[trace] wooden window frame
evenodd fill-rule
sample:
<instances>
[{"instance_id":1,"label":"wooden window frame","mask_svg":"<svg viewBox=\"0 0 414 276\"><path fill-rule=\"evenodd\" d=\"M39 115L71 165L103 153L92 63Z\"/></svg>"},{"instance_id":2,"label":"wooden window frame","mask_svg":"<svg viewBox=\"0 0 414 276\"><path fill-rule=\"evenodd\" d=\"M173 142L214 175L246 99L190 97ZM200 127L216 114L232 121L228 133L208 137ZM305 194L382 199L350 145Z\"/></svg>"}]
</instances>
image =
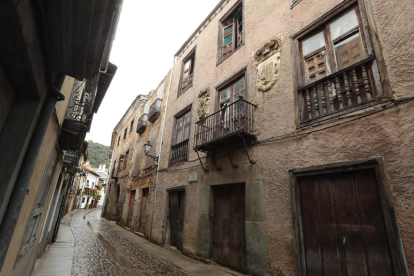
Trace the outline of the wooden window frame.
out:
<instances>
[{"instance_id":1,"label":"wooden window frame","mask_svg":"<svg viewBox=\"0 0 414 276\"><path fill-rule=\"evenodd\" d=\"M219 21L218 28L218 41L217 62L216 66L217 66L234 54L234 53L245 45L245 5L243 0L239 0L239 1L235 3L231 9L224 15L222 17ZM233 28L232 52L223 58L223 54L224 32L224 24L232 19L233 21L232 25L236 28ZM239 30L237 27L237 9L241 7L242 25L242 40L239 46L237 44L237 37L239 37Z\"/></svg>"},{"instance_id":2,"label":"wooden window frame","mask_svg":"<svg viewBox=\"0 0 414 276\"><path fill-rule=\"evenodd\" d=\"M306 265L306 261L302 220L299 184L298 177L314 176L333 173L354 172L368 169L375 172L377 188L380 202L383 214L391 260L392 261L395 275L404 276L408 276L408 270L401 238L396 214L393 201L391 187L389 182L384 158L378 158L361 161L349 162L325 165L307 168L295 169L289 171L293 223L294 235L294 245L296 272L297 276L307 276Z\"/></svg>"},{"instance_id":3,"label":"wooden window frame","mask_svg":"<svg viewBox=\"0 0 414 276\"><path fill-rule=\"evenodd\" d=\"M292 9L302 1L303 0L291 0L291 9Z\"/></svg>"},{"instance_id":4,"label":"wooden window frame","mask_svg":"<svg viewBox=\"0 0 414 276\"><path fill-rule=\"evenodd\" d=\"M364 0L345 0L300 31L292 36L294 59L293 59L296 78L294 78L295 82L295 101L297 116L296 115L297 128L305 127L322 121L326 121L339 116L375 105L379 103L386 102L391 98L390 90L388 92L385 76L380 70L384 68L380 62L381 58L376 58L381 55L375 47L374 42L375 38L370 33L370 26L365 6ZM370 82L376 92L377 96L372 97L378 101L370 101L347 108L328 115L318 117L308 121L301 121L301 115L299 109L306 109L306 99L302 99L298 92L298 88L306 87L319 80L308 83L306 83L303 63L303 59L301 42L306 39L326 29L337 19L344 15L355 8L358 19L359 32L363 46L366 60L372 59L372 71L368 76ZM353 65L341 70L337 70L335 57L328 57L328 53L326 53L327 58L325 62L331 70L326 76L327 77L336 73L344 71L353 66ZM332 40L329 41L324 31L325 47L330 49L334 45ZM329 52L333 53L334 49L332 48Z\"/></svg>"},{"instance_id":5,"label":"wooden window frame","mask_svg":"<svg viewBox=\"0 0 414 276\"><path fill-rule=\"evenodd\" d=\"M217 86L215 88L216 93L215 94L215 105L214 107L216 112L220 110L220 91L230 86L235 84L240 78L244 77L245 81L245 89L244 94L245 92L244 100L248 101L249 97L248 89L249 85L248 74L248 66L244 67L232 76ZM231 98L233 93L233 89L231 89L231 93L230 100Z\"/></svg>"},{"instance_id":6,"label":"wooden window frame","mask_svg":"<svg viewBox=\"0 0 414 276\"><path fill-rule=\"evenodd\" d=\"M130 129L129 133L131 133L133 129L134 124L134 120L133 118L130 125Z\"/></svg>"},{"instance_id":7,"label":"wooden window frame","mask_svg":"<svg viewBox=\"0 0 414 276\"><path fill-rule=\"evenodd\" d=\"M174 116L173 130L172 135L170 151L169 162L169 166L174 165L180 164L184 162L188 161L188 155L187 153L187 158L186 160L182 160L178 162L171 163L172 157L172 147L177 145L176 139L177 131L177 122L181 117L185 118L183 117L188 113L190 113L189 130L189 138L180 142L181 143L185 141L188 141L187 151L189 151L190 145L189 147L191 134L192 112L192 104L191 104L176 114ZM183 133L184 136L184 129L185 125L183 119L183 127L182 125Z\"/></svg>"},{"instance_id":8,"label":"wooden window frame","mask_svg":"<svg viewBox=\"0 0 414 276\"><path fill-rule=\"evenodd\" d=\"M177 94L177 98L178 98L193 86L195 68L196 54L196 50L197 46L195 46L187 55L183 60L181 66L181 70L179 86ZM182 87L182 81L183 83L185 64L190 60L192 60L189 70L189 74L188 78L190 79L191 77L191 84L190 84L185 88Z\"/></svg>"}]
</instances>

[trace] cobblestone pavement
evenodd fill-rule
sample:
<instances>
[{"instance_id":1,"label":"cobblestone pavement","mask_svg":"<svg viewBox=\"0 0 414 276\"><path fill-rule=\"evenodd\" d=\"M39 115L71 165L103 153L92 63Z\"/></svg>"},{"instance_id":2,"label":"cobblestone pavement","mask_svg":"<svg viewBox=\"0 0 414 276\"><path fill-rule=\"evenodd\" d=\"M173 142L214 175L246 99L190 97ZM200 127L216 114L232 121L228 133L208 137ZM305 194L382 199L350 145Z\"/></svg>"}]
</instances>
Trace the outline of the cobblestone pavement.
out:
<instances>
[{"instance_id":1,"label":"cobblestone pavement","mask_svg":"<svg viewBox=\"0 0 414 276\"><path fill-rule=\"evenodd\" d=\"M131 275L147 275L186 276L191 274L180 268L156 256L133 244L117 233L100 223L99 214L99 210L89 213L82 211L76 212L72 219L71 226L75 239L75 250L72 271L72 275L112 275L116 276Z\"/></svg>"}]
</instances>

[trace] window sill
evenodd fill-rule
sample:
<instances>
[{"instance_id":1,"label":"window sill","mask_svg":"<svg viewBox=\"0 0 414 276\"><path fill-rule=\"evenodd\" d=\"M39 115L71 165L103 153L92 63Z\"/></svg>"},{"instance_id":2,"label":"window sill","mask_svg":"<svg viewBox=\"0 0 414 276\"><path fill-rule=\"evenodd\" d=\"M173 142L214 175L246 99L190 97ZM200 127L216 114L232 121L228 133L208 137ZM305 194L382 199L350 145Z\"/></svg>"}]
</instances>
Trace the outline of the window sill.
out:
<instances>
[{"instance_id":1,"label":"window sill","mask_svg":"<svg viewBox=\"0 0 414 276\"><path fill-rule=\"evenodd\" d=\"M216 65L217 68L221 63L222 63L229 58L240 49L245 45L244 41L241 46L236 49L235 50L235 51L225 58L219 61Z\"/></svg>"},{"instance_id":2,"label":"window sill","mask_svg":"<svg viewBox=\"0 0 414 276\"><path fill-rule=\"evenodd\" d=\"M296 3L291 4L291 9L292 9L302 1L300 0L298 1L294 2Z\"/></svg>"},{"instance_id":3,"label":"window sill","mask_svg":"<svg viewBox=\"0 0 414 276\"><path fill-rule=\"evenodd\" d=\"M331 119L335 119L347 114L348 114L368 108L384 103L390 102L391 99L385 96L383 96L377 101L378 100L373 100L356 105L348 109L337 111L337 112L314 119L301 122L298 124L297 129L299 129L323 122L325 123L329 123Z\"/></svg>"},{"instance_id":4,"label":"window sill","mask_svg":"<svg viewBox=\"0 0 414 276\"><path fill-rule=\"evenodd\" d=\"M188 88L183 91L178 95L177 94L177 99L180 97L187 91L192 87L193 87L193 84L191 84Z\"/></svg>"}]
</instances>

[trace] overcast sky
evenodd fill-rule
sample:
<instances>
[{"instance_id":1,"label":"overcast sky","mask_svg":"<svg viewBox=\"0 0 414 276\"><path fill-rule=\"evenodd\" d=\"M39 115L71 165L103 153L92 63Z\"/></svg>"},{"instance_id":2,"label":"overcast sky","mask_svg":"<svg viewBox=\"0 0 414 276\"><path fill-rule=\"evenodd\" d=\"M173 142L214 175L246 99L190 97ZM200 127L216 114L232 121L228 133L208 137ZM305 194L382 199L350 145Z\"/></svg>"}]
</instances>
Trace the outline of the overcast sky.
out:
<instances>
[{"instance_id":1,"label":"overcast sky","mask_svg":"<svg viewBox=\"0 0 414 276\"><path fill-rule=\"evenodd\" d=\"M111 135L113 130L137 95L146 94L150 91L156 89L158 85L172 67L174 55L217 4L220 0L160 0L156 1L124 0L118 27L110 58L110 62L118 66L117 72L109 88L97 114L95 114L90 132L85 139L106 145L110 145Z\"/></svg>"}]
</instances>

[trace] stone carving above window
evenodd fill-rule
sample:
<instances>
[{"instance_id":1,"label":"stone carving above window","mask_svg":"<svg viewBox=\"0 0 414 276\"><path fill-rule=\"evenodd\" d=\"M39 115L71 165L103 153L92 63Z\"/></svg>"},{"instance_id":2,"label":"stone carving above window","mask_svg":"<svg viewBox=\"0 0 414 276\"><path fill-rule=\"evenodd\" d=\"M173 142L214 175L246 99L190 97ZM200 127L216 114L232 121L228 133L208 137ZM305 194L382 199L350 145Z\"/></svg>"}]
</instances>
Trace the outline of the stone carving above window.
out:
<instances>
[{"instance_id":1,"label":"stone carving above window","mask_svg":"<svg viewBox=\"0 0 414 276\"><path fill-rule=\"evenodd\" d=\"M209 87L207 87L199 92L198 95L198 116L198 120L202 120L203 119L207 116L209 115L209 107L210 91Z\"/></svg>"},{"instance_id":2,"label":"stone carving above window","mask_svg":"<svg viewBox=\"0 0 414 276\"><path fill-rule=\"evenodd\" d=\"M257 67L257 86L259 91L265 92L270 90L277 82L279 78L280 64L280 52L282 41L282 36L279 34L270 40L263 46L257 50L253 54L253 58Z\"/></svg>"}]
</instances>

